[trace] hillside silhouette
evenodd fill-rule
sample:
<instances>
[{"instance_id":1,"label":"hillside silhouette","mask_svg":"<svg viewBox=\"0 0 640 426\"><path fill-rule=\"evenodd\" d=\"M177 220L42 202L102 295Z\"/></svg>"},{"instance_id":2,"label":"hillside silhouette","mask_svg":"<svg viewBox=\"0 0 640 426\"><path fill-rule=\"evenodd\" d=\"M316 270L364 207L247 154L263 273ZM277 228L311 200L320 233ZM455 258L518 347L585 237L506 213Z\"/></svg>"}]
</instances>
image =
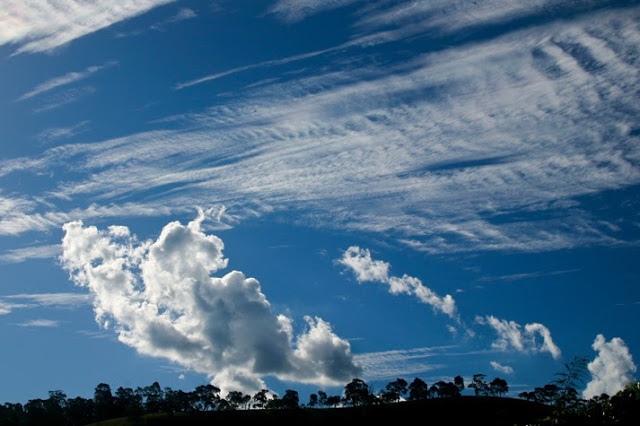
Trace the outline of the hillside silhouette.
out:
<instances>
[{"instance_id":1,"label":"hillside silhouette","mask_svg":"<svg viewBox=\"0 0 640 426\"><path fill-rule=\"evenodd\" d=\"M503 425L568 424L584 425L635 424L640 416L640 383L631 383L611 397L605 394L586 400L580 398L575 386L581 382L584 375L585 359L576 357L572 362L565 365L566 369L556 374L557 379L543 386L519 393L519 399L504 396L510 391L507 381L497 377L489 382L484 374L475 374L468 385L460 375L449 382L440 380L430 386L417 376L411 383L402 378L395 378L376 394L363 379L355 378L345 386L341 395L329 395L323 390L310 394L308 403L300 403L297 390L287 389L281 396L265 388L252 395L232 390L223 397L219 388L210 384L197 386L193 391L174 390L168 387L162 388L158 382L136 389L119 387L113 394L109 385L103 382L96 386L93 398L69 398L60 390L50 391L48 399L31 399L26 404L8 403L0 404L0 426L25 426L46 425L59 426L102 425L108 426L139 425L201 425L224 422L278 422L302 424L308 426L333 422L395 422L410 419L436 424L480 424ZM465 389L473 390L474 396L462 395Z\"/></svg>"},{"instance_id":2,"label":"hillside silhouette","mask_svg":"<svg viewBox=\"0 0 640 426\"><path fill-rule=\"evenodd\" d=\"M543 404L511 398L463 396L455 399L443 398L415 401L409 401L371 406L328 408L307 408L268 410L250 410L216 411L187 414L164 414L148 415L138 418L122 418L94 423L95 426L172 425L188 424L193 425L232 424L227 422L239 422L253 424L272 424L270 422L282 422L286 424L319 425L326 425L332 422L366 424L381 422L391 424L408 419L416 419L419 423L442 424L465 424L476 423L498 425L523 425L538 422L551 414L552 408Z\"/></svg>"}]
</instances>

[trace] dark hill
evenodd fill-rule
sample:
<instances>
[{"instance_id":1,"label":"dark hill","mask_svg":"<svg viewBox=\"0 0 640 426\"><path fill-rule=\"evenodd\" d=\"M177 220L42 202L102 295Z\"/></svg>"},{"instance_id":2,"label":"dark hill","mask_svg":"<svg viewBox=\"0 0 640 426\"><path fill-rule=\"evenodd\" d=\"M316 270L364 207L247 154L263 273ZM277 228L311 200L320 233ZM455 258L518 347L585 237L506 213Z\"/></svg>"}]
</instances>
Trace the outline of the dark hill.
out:
<instances>
[{"instance_id":1,"label":"dark hill","mask_svg":"<svg viewBox=\"0 0 640 426\"><path fill-rule=\"evenodd\" d=\"M372 406L323 409L249 410L223 411L188 414L162 415L148 415L138 419L117 419L96 423L95 425L113 426L126 425L200 425L244 423L261 424L268 422L276 422L288 424L299 424L305 426L348 422L384 422L390 424L408 419L428 424L462 424L520 425L531 424L551 414L551 407L519 399L490 397L466 397L433 399Z\"/></svg>"}]
</instances>

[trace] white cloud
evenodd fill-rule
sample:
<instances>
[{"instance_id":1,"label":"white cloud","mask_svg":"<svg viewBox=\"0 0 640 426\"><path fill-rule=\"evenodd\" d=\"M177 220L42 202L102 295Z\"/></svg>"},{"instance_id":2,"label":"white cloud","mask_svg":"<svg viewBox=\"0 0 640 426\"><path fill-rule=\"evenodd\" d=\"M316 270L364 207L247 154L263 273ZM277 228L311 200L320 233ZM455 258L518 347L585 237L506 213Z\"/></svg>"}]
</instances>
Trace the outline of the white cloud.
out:
<instances>
[{"instance_id":1,"label":"white cloud","mask_svg":"<svg viewBox=\"0 0 640 426\"><path fill-rule=\"evenodd\" d=\"M18 324L16 324L22 327L44 327L46 328L57 327L60 325L60 321L44 319L36 319L38 320L33 320Z\"/></svg>"},{"instance_id":2,"label":"white cloud","mask_svg":"<svg viewBox=\"0 0 640 426\"><path fill-rule=\"evenodd\" d=\"M20 263L30 259L39 259L52 258L61 253L61 246L57 244L55 245L37 246L14 249L8 251L0 254L0 263Z\"/></svg>"},{"instance_id":3,"label":"white cloud","mask_svg":"<svg viewBox=\"0 0 640 426\"><path fill-rule=\"evenodd\" d=\"M292 23L300 21L314 14L328 10L339 8L362 1L363 0L278 0L276 4L269 11L274 14L284 21Z\"/></svg>"},{"instance_id":4,"label":"white cloud","mask_svg":"<svg viewBox=\"0 0 640 426\"><path fill-rule=\"evenodd\" d=\"M60 183L52 190L48 184L42 194L54 207L0 220L0 232L51 229L63 215L78 220L82 206L72 213L60 200L92 200L113 213L122 202L148 208L227 202L229 209L261 212L295 211L299 223L382 234L414 249L438 254L488 250L544 251L590 245L618 245L634 238L615 207L594 211L582 200L604 191L625 189L640 182L640 149L632 133L640 111L633 89L640 81L632 53L640 38L634 19L640 16L639 6L587 13L574 3L567 5L568 20L538 22L535 27L504 25L504 32L489 38L481 25L532 12L527 7L493 2L474 7L472 2L455 2L456 7L444 7L443 24L452 13L451 27L470 12L474 22L462 22L472 35L485 34L472 44L464 39L393 65L378 67L344 59L353 52L366 59L371 50L354 43L337 49L307 52L325 65L319 73L315 67L275 83L234 93L223 105L173 119L179 129L144 132L89 144L68 145L49 150L38 157L0 161L0 175L21 170L30 173L56 172ZM413 25L408 9L388 23L362 22L363 37L387 34L386 26L411 27L428 40L432 33ZM249 71L257 66L281 66L293 57L238 68L229 72ZM183 83L181 87L205 81L201 79Z\"/></svg>"},{"instance_id":5,"label":"white cloud","mask_svg":"<svg viewBox=\"0 0 640 426\"><path fill-rule=\"evenodd\" d=\"M522 326L514 321L502 320L490 315L484 317L476 316L476 323L490 326L498 335L498 339L492 343L492 348L504 351L512 348L520 352L547 352L551 354L554 359L559 359L561 355L561 351L558 346L554 343L550 332L546 326L538 323L534 323L526 324L523 331ZM542 342L538 341L541 337Z\"/></svg>"},{"instance_id":6,"label":"white cloud","mask_svg":"<svg viewBox=\"0 0 640 426\"><path fill-rule=\"evenodd\" d=\"M58 308L74 308L86 304L91 300L89 295L70 293L46 293L44 294L17 294L0 296L0 315L5 315L9 314L16 309L31 309L43 306Z\"/></svg>"},{"instance_id":7,"label":"white cloud","mask_svg":"<svg viewBox=\"0 0 640 426\"><path fill-rule=\"evenodd\" d=\"M341 384L349 380L360 371L353 361L348 342L334 334L329 324L321 319L306 317L307 329L297 336L293 336L290 318L274 315L258 281L234 270L220 278L210 276L228 264L222 253L223 243L217 236L204 234L202 225L208 212L201 211L198 218L186 225L175 222L167 224L156 241L139 241L122 227L102 231L78 221L65 224L62 261L76 285L89 288L93 295L96 321L105 327L114 327L120 341L146 355L165 358L192 370L209 375L213 383L225 390L234 389L254 392L264 386L262 376L274 376L284 380L323 385Z\"/></svg>"},{"instance_id":8,"label":"white cloud","mask_svg":"<svg viewBox=\"0 0 640 426\"><path fill-rule=\"evenodd\" d=\"M495 361L491 361L490 363L492 367L495 370L501 373L506 374L511 374L515 373L513 368L509 366L503 365Z\"/></svg>"},{"instance_id":9,"label":"white cloud","mask_svg":"<svg viewBox=\"0 0 640 426\"><path fill-rule=\"evenodd\" d=\"M134 17L173 0L138 0L134 2L123 0L115 0L107 2L99 0L87 0L80 2L72 0L3 0L3 12L0 16L0 45L9 43L20 45L16 53L32 53L52 50L69 42L124 20Z\"/></svg>"},{"instance_id":10,"label":"white cloud","mask_svg":"<svg viewBox=\"0 0 640 426\"><path fill-rule=\"evenodd\" d=\"M29 294L23 293L25 294L18 294L3 296L1 298L10 299L15 299L28 301L29 305L28 306L35 304L39 306L70 307L76 307L88 304L91 300L91 296L89 294L67 293L33 293Z\"/></svg>"},{"instance_id":11,"label":"white cloud","mask_svg":"<svg viewBox=\"0 0 640 426\"><path fill-rule=\"evenodd\" d=\"M66 127L54 127L46 129L37 134L36 137L39 141L44 142L50 142L55 140L62 139L70 138L74 136L84 132L88 130L90 121L88 120L84 120L73 125Z\"/></svg>"},{"instance_id":12,"label":"white cloud","mask_svg":"<svg viewBox=\"0 0 640 426\"><path fill-rule=\"evenodd\" d=\"M1 299L0 300L0 315L6 315L12 312L13 309L30 307L28 306L30 305L22 304L18 304L5 301Z\"/></svg>"},{"instance_id":13,"label":"white cloud","mask_svg":"<svg viewBox=\"0 0 640 426\"><path fill-rule=\"evenodd\" d=\"M394 350L359 354L355 356L355 360L363 367L363 376L365 380L379 380L391 377L399 377L412 374L417 374L444 367L440 362L428 362L427 359L439 356L452 347L436 347L432 348L426 347L401 350Z\"/></svg>"},{"instance_id":14,"label":"white cloud","mask_svg":"<svg viewBox=\"0 0 640 426\"><path fill-rule=\"evenodd\" d=\"M611 396L621 390L629 383L635 380L633 374L638 370L624 341L620 338L613 338L608 343L603 335L598 334L595 339L592 345L593 350L597 352L596 358L592 361L587 366L592 378L587 384L586 388L583 392L583 397L588 399L605 393Z\"/></svg>"},{"instance_id":15,"label":"white cloud","mask_svg":"<svg viewBox=\"0 0 640 426\"><path fill-rule=\"evenodd\" d=\"M420 301L433 307L434 311L440 311L455 319L458 319L455 302L451 295L447 295L443 297L439 296L429 288L423 285L420 279L404 274L402 277L392 276L388 275L390 266L387 262L372 259L369 250L355 246L351 246L345 251L343 255L337 262L349 268L356 274L356 278L358 282L368 281L386 284L389 286L389 292L394 295L403 293L416 296Z\"/></svg>"},{"instance_id":16,"label":"white cloud","mask_svg":"<svg viewBox=\"0 0 640 426\"><path fill-rule=\"evenodd\" d=\"M71 88L55 94L51 96L40 106L34 108L32 112L38 113L53 110L75 102L83 98L96 92L96 88L92 86L83 86L85 87Z\"/></svg>"},{"instance_id":17,"label":"white cloud","mask_svg":"<svg viewBox=\"0 0 640 426\"><path fill-rule=\"evenodd\" d=\"M52 90L83 80L95 73L103 69L118 64L114 60L98 66L88 66L84 71L70 72L64 75L52 78L40 84L30 91L24 94L17 99L17 101L22 101Z\"/></svg>"}]
</instances>

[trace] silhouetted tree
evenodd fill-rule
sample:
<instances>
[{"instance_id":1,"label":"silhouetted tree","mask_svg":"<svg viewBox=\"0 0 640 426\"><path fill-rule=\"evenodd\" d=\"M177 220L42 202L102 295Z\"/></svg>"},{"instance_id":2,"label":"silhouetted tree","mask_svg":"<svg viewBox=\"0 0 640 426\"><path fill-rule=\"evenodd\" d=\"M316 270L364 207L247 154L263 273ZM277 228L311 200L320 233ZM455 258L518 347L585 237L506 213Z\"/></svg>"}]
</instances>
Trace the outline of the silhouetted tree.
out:
<instances>
[{"instance_id":1,"label":"silhouetted tree","mask_svg":"<svg viewBox=\"0 0 640 426\"><path fill-rule=\"evenodd\" d=\"M284 404L283 403L278 395L274 394L271 399L268 400L266 404L266 409L270 410L277 409L282 409Z\"/></svg>"},{"instance_id":2,"label":"silhouetted tree","mask_svg":"<svg viewBox=\"0 0 640 426\"><path fill-rule=\"evenodd\" d=\"M27 402L24 406L24 420L27 425L42 425L47 423L47 414L45 406L45 400L39 399L32 399Z\"/></svg>"},{"instance_id":3,"label":"silhouetted tree","mask_svg":"<svg viewBox=\"0 0 640 426\"><path fill-rule=\"evenodd\" d=\"M194 411L194 407L193 400L195 399L195 395L191 392L185 392L181 390L174 390L167 386L164 391L164 398L163 411L169 414L180 413L184 413Z\"/></svg>"},{"instance_id":4,"label":"silhouetted tree","mask_svg":"<svg viewBox=\"0 0 640 426\"><path fill-rule=\"evenodd\" d=\"M196 411L205 411L214 410L218 408L220 402L220 398L219 394L220 390L219 388L210 384L197 386L192 393L193 394L192 401L193 406Z\"/></svg>"},{"instance_id":5,"label":"silhouetted tree","mask_svg":"<svg viewBox=\"0 0 640 426\"><path fill-rule=\"evenodd\" d=\"M497 377L493 379L489 385L489 390L490 394L500 396L507 393L509 389L508 385L505 379L498 378Z\"/></svg>"},{"instance_id":6,"label":"silhouetted tree","mask_svg":"<svg viewBox=\"0 0 640 426\"><path fill-rule=\"evenodd\" d=\"M489 387L485 379L486 376L483 374L474 374L472 381L468 386L469 388L473 388L476 396L483 395L488 395L489 391Z\"/></svg>"},{"instance_id":7,"label":"silhouetted tree","mask_svg":"<svg viewBox=\"0 0 640 426\"><path fill-rule=\"evenodd\" d=\"M309 396L309 401L307 405L309 407L313 408L317 406L318 406L318 395L314 393L311 393Z\"/></svg>"},{"instance_id":8,"label":"silhouetted tree","mask_svg":"<svg viewBox=\"0 0 640 426\"><path fill-rule=\"evenodd\" d=\"M114 417L114 399L109 385L105 383L99 383L95 389L94 394L94 410L96 419L102 420Z\"/></svg>"},{"instance_id":9,"label":"silhouetted tree","mask_svg":"<svg viewBox=\"0 0 640 426\"><path fill-rule=\"evenodd\" d=\"M460 391L458 387L452 382L439 381L433 385L431 389L431 392L437 395L442 398L450 398L455 397L460 395Z\"/></svg>"},{"instance_id":10,"label":"silhouetted tree","mask_svg":"<svg viewBox=\"0 0 640 426\"><path fill-rule=\"evenodd\" d=\"M25 414L23 405L19 403L8 403L8 402L0 406L0 424L7 425L18 425L22 423L25 417Z\"/></svg>"},{"instance_id":11,"label":"silhouetted tree","mask_svg":"<svg viewBox=\"0 0 640 426\"><path fill-rule=\"evenodd\" d=\"M252 399L253 399L254 403L254 407L261 409L265 407L267 403L268 399L267 393L269 392L268 389L262 389L255 394Z\"/></svg>"},{"instance_id":12,"label":"silhouetted tree","mask_svg":"<svg viewBox=\"0 0 640 426\"><path fill-rule=\"evenodd\" d=\"M343 400L347 405L357 406L368 405L371 401L370 393L368 384L363 380L355 377L352 381L345 386Z\"/></svg>"},{"instance_id":13,"label":"silhouetted tree","mask_svg":"<svg viewBox=\"0 0 640 426\"><path fill-rule=\"evenodd\" d=\"M342 402L342 398L338 395L331 395L327 397L327 400L326 405L330 407L336 408Z\"/></svg>"},{"instance_id":14,"label":"silhouetted tree","mask_svg":"<svg viewBox=\"0 0 640 426\"><path fill-rule=\"evenodd\" d=\"M409 395L408 400L420 400L429 398L429 389L428 384L421 379L416 377L411 383L408 387L409 391Z\"/></svg>"},{"instance_id":15,"label":"silhouetted tree","mask_svg":"<svg viewBox=\"0 0 640 426\"><path fill-rule=\"evenodd\" d=\"M588 361L587 357L575 356L571 362L564 364L564 370L555 373L556 378L552 383L558 386L559 389L556 401L553 402L558 408L562 409L568 406L575 405L579 401L577 389L583 386L589 374L587 367Z\"/></svg>"},{"instance_id":16,"label":"silhouetted tree","mask_svg":"<svg viewBox=\"0 0 640 426\"><path fill-rule=\"evenodd\" d=\"M322 407L324 407L328 405L327 398L328 400L328 397L325 391L319 390L318 393L318 404Z\"/></svg>"},{"instance_id":17,"label":"silhouetted tree","mask_svg":"<svg viewBox=\"0 0 640 426\"><path fill-rule=\"evenodd\" d=\"M465 387L464 378L461 376L459 375L454 378L454 385L459 389L460 393L465 389Z\"/></svg>"},{"instance_id":18,"label":"silhouetted tree","mask_svg":"<svg viewBox=\"0 0 640 426\"><path fill-rule=\"evenodd\" d=\"M407 391L408 384L405 379L401 378L397 378L397 379L389 383L385 387L386 391L382 393L383 400L390 402L395 402L399 401L401 397L405 395Z\"/></svg>"},{"instance_id":19,"label":"silhouetted tree","mask_svg":"<svg viewBox=\"0 0 640 426\"><path fill-rule=\"evenodd\" d=\"M232 409L246 408L251 400L251 395L245 395L239 391L230 391L227 395L226 399Z\"/></svg>"},{"instance_id":20,"label":"silhouetted tree","mask_svg":"<svg viewBox=\"0 0 640 426\"><path fill-rule=\"evenodd\" d=\"M94 418L93 414L94 410L94 401L91 399L87 399L80 397L67 399L66 410L66 416L70 425L75 426L85 425L93 422Z\"/></svg>"},{"instance_id":21,"label":"silhouetted tree","mask_svg":"<svg viewBox=\"0 0 640 426\"><path fill-rule=\"evenodd\" d=\"M164 397L163 391L158 382L155 382L151 385L147 386L143 388L138 388L137 393L143 397L143 403L145 412L150 413L158 413L163 411L163 407Z\"/></svg>"},{"instance_id":22,"label":"silhouetted tree","mask_svg":"<svg viewBox=\"0 0 640 426\"><path fill-rule=\"evenodd\" d=\"M142 401L142 397L131 388L127 388L119 387L116 391L114 401L116 416L120 417L123 416L140 416L143 412Z\"/></svg>"},{"instance_id":23,"label":"silhouetted tree","mask_svg":"<svg viewBox=\"0 0 640 426\"><path fill-rule=\"evenodd\" d=\"M49 391L49 397L44 403L47 418L50 425L62 425L66 423L65 415L65 411L67 399L66 395L63 391L59 390Z\"/></svg>"},{"instance_id":24,"label":"silhouetted tree","mask_svg":"<svg viewBox=\"0 0 640 426\"><path fill-rule=\"evenodd\" d=\"M284 408L291 409L295 408L299 408L299 395L297 391L289 389L287 389L281 400Z\"/></svg>"}]
</instances>

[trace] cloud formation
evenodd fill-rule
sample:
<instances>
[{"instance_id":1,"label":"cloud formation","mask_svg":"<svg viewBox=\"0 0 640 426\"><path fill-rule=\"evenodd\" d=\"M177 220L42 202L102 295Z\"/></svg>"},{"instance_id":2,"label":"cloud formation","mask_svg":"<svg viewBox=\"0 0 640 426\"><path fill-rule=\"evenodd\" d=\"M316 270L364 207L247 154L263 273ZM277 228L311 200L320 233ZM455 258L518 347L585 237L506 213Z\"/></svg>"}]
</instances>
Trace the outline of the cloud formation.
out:
<instances>
[{"instance_id":1,"label":"cloud formation","mask_svg":"<svg viewBox=\"0 0 640 426\"><path fill-rule=\"evenodd\" d=\"M138 0L134 2L126 0L115 0L107 2L99 0L87 0L80 2L72 0L3 0L3 12L0 16L0 45L9 43L21 45L15 53L32 53L52 50L69 42L119 22L144 13L158 6L174 1L175 0Z\"/></svg>"},{"instance_id":2,"label":"cloud formation","mask_svg":"<svg viewBox=\"0 0 640 426\"><path fill-rule=\"evenodd\" d=\"M222 256L223 242L217 236L205 234L201 226L208 212L200 211L199 217L185 225L175 222L167 224L155 241L140 241L124 226L113 226L103 231L76 221L64 224L62 263L75 284L89 289L93 295L96 321L104 327L113 327L120 341L134 348L141 354L164 358L210 377L213 383L225 390L234 389L252 393L265 386L262 377L271 376L284 380L323 385L342 384L361 372L351 356L349 343L335 334L327 322L317 317L305 317L306 330L294 337L291 318L274 314L256 279L245 277L242 272L232 271L221 277L211 275L226 267L228 261Z\"/></svg>"},{"instance_id":3,"label":"cloud formation","mask_svg":"<svg viewBox=\"0 0 640 426\"><path fill-rule=\"evenodd\" d=\"M504 374L511 374L515 373L513 368L509 366L503 365L496 361L491 361L490 364L494 370Z\"/></svg>"},{"instance_id":4,"label":"cloud formation","mask_svg":"<svg viewBox=\"0 0 640 426\"><path fill-rule=\"evenodd\" d=\"M64 75L52 78L38 85L30 91L24 94L17 99L17 101L22 101L52 90L83 80L102 69L115 65L118 62L112 61L98 66L88 66L84 71L70 72Z\"/></svg>"},{"instance_id":5,"label":"cloud formation","mask_svg":"<svg viewBox=\"0 0 640 426\"><path fill-rule=\"evenodd\" d=\"M48 328L57 327L60 325L60 321L45 319L38 319L34 320L31 320L23 323L17 324L18 326L25 327L41 327Z\"/></svg>"},{"instance_id":6,"label":"cloud formation","mask_svg":"<svg viewBox=\"0 0 640 426\"><path fill-rule=\"evenodd\" d=\"M302 20L317 13L343 7L363 0L278 0L276 4L270 8L270 12L274 14L285 22L294 23Z\"/></svg>"},{"instance_id":7,"label":"cloud formation","mask_svg":"<svg viewBox=\"0 0 640 426\"><path fill-rule=\"evenodd\" d=\"M591 11L592 1L566 3L561 20L545 9L547 3L455 2L382 2L375 8L363 8L352 39L315 51L240 67L176 85L178 89L242 71L248 79L265 77L258 69L286 70L296 60L311 59L323 67L309 67L286 78L232 93L223 105L170 118L178 128L127 134L114 139L61 146L33 157L0 161L0 175L20 171L44 175L55 170L58 183L43 183L39 196L48 203L15 216L11 212L0 219L0 233L16 233L57 227L62 216L78 220L89 199L101 209L113 212L124 205L140 210L176 213L182 206L224 201L232 211L276 212L280 209L293 209L302 223L384 235L407 247L432 253L455 253L487 250L542 251L593 245L620 245L636 239L635 226L621 204L593 210L591 197L631 188L640 183L637 118L640 113L634 90L640 82L635 46L640 43L640 33L634 23L640 15L638 5ZM408 55L383 67L372 65L378 61L350 61L354 57L375 59L364 38L406 43Z\"/></svg>"},{"instance_id":8,"label":"cloud formation","mask_svg":"<svg viewBox=\"0 0 640 426\"><path fill-rule=\"evenodd\" d=\"M561 350L554 342L548 328L540 323L531 323L527 324L523 327L514 321L502 320L490 315L484 317L476 316L476 323L489 326L498 334L498 338L492 344L492 348L504 351L510 349L514 349L520 352L548 352L555 359L561 358Z\"/></svg>"},{"instance_id":9,"label":"cloud formation","mask_svg":"<svg viewBox=\"0 0 640 426\"><path fill-rule=\"evenodd\" d=\"M588 399L605 393L611 396L621 390L629 383L635 380L633 376L637 369L628 348L623 340L617 337L608 342L602 334L598 334L595 339L592 345L593 350L597 352L596 358L592 361L587 366L592 378L588 383L583 393L583 397Z\"/></svg>"},{"instance_id":10,"label":"cloud formation","mask_svg":"<svg viewBox=\"0 0 640 426\"><path fill-rule=\"evenodd\" d=\"M455 302L451 295L440 296L422 283L418 278L412 277L405 274L401 277L393 276L389 275L390 264L386 262L378 260L373 260L369 250L355 246L351 246L344 253L338 262L354 272L358 282L377 282L388 285L390 294L406 294L415 296L423 303L427 304L433 307L434 311L438 311L444 313L454 319L458 318Z\"/></svg>"},{"instance_id":11,"label":"cloud formation","mask_svg":"<svg viewBox=\"0 0 640 426\"><path fill-rule=\"evenodd\" d=\"M10 250L1 254L0 255L0 263L20 263L32 259L55 258L61 251L61 246L57 244L53 245L27 247Z\"/></svg>"}]
</instances>

